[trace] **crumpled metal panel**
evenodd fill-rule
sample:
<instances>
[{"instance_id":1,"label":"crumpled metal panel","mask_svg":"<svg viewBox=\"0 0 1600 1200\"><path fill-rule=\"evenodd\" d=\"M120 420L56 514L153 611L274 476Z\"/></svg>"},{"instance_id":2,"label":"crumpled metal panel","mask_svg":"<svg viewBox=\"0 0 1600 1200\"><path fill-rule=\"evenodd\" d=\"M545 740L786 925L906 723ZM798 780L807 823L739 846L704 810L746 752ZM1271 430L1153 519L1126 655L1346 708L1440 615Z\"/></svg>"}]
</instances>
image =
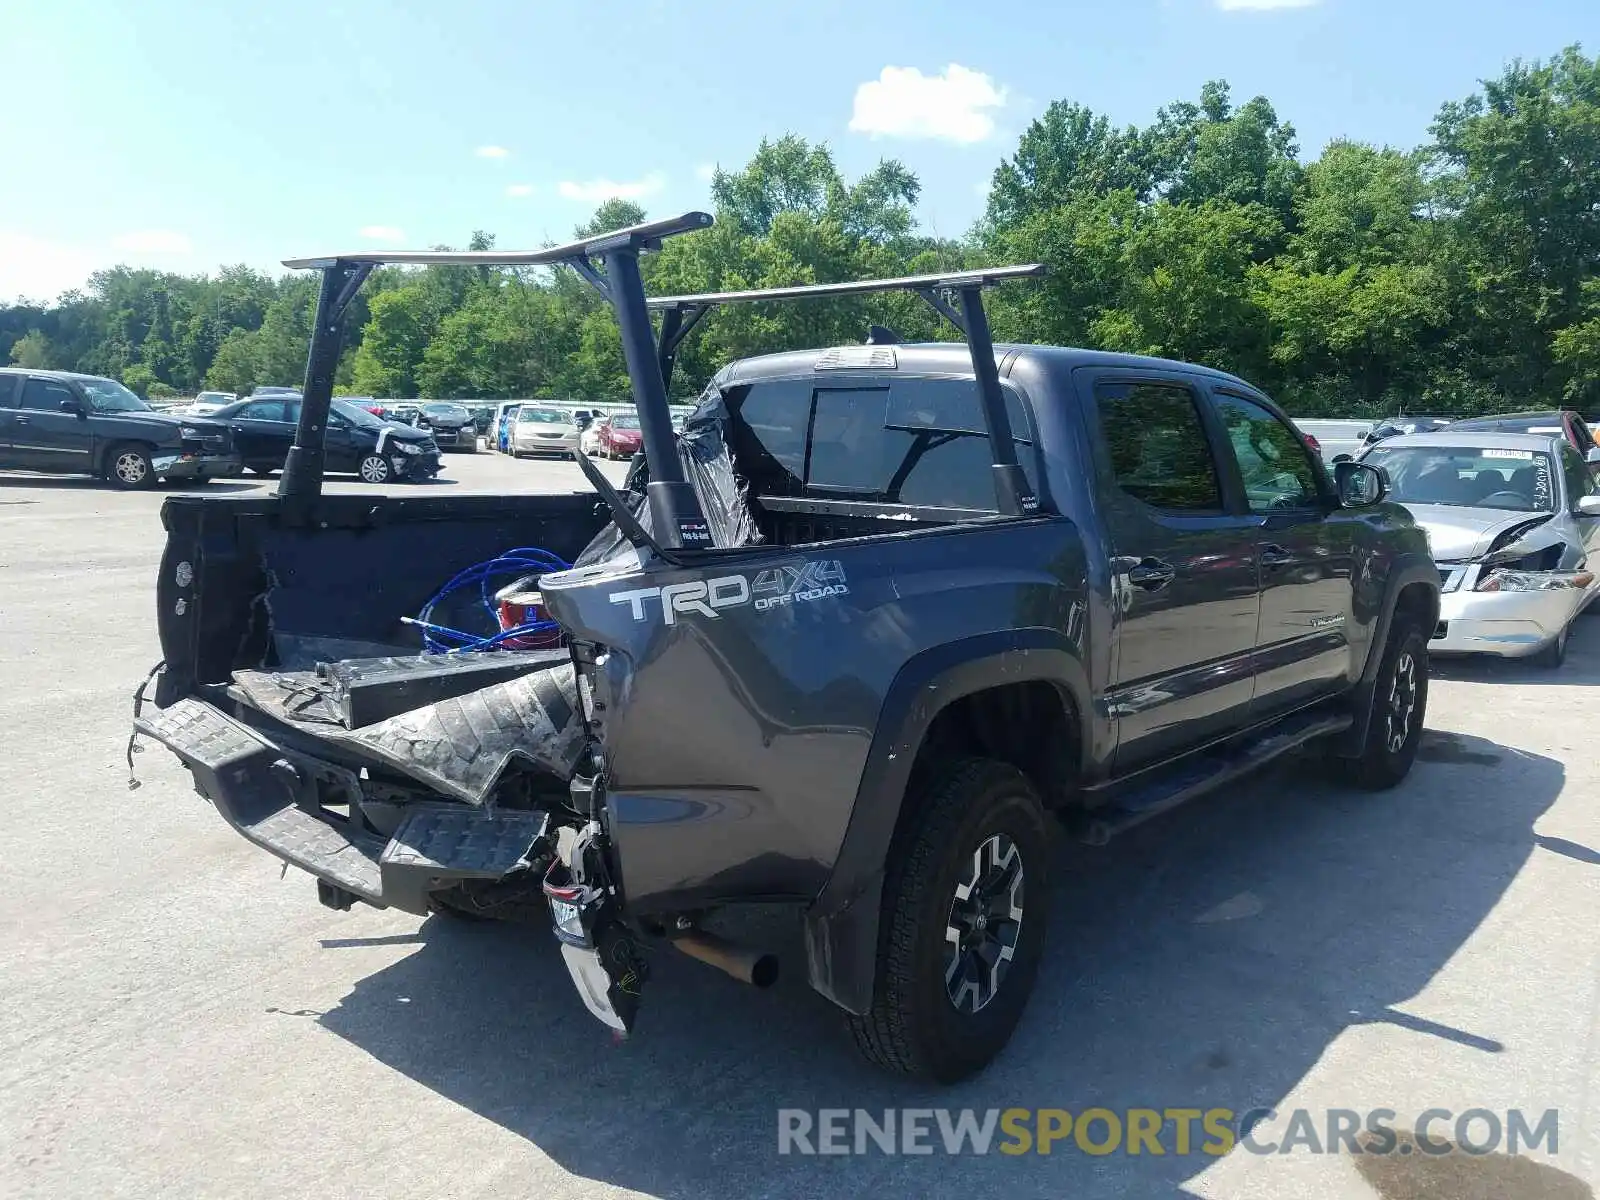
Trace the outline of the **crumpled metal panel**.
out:
<instances>
[{"instance_id":1,"label":"crumpled metal panel","mask_svg":"<svg viewBox=\"0 0 1600 1200\"><path fill-rule=\"evenodd\" d=\"M484 804L508 766L521 760L566 782L574 775L585 741L573 667L566 663L417 709L352 731L344 728L328 695L332 685L312 672L237 672L231 692L236 699L320 739L339 744L389 766L441 792L472 804Z\"/></svg>"}]
</instances>

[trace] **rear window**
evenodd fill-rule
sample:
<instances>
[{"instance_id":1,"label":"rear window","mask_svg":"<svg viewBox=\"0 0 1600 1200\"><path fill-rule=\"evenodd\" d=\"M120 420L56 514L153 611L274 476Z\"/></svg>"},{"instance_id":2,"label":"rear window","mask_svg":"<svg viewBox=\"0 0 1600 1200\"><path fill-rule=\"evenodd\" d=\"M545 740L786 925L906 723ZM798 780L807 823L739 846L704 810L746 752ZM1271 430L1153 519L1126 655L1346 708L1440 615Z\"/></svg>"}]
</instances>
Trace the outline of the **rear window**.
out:
<instances>
[{"instance_id":1,"label":"rear window","mask_svg":"<svg viewBox=\"0 0 1600 1200\"><path fill-rule=\"evenodd\" d=\"M782 477L761 481L779 492L993 512L996 508L991 454L974 380L907 378L883 386L814 388L805 380L753 385L738 406L741 423L768 469L751 472ZM1030 423L1018 393L1003 387L1023 471L1034 484Z\"/></svg>"}]
</instances>

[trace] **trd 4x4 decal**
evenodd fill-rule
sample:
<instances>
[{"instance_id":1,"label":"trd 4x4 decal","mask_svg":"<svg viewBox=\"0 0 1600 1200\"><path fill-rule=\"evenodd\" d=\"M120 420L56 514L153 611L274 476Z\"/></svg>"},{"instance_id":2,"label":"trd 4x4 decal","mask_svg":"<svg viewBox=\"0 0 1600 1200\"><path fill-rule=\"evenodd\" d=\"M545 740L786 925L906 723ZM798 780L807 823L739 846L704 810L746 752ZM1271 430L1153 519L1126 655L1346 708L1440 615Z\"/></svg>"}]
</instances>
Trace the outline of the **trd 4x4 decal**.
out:
<instances>
[{"instance_id":1,"label":"trd 4x4 decal","mask_svg":"<svg viewBox=\"0 0 1600 1200\"><path fill-rule=\"evenodd\" d=\"M716 618L720 610L754 603L756 611L848 594L845 572L839 560L810 560L762 570L752 577L740 574L614 593L608 597L612 604L630 604L632 618L641 621L647 619L645 601L659 597L664 624L673 625L681 613Z\"/></svg>"}]
</instances>

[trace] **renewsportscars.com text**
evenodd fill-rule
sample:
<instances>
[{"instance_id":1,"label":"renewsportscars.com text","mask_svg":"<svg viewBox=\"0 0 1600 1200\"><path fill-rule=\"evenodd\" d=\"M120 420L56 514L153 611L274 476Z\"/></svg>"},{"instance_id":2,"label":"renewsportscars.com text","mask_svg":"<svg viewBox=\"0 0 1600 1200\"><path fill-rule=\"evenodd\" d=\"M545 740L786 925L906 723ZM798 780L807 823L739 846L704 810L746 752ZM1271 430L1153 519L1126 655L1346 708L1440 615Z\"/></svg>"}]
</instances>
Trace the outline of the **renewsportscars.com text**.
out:
<instances>
[{"instance_id":1,"label":"renewsportscars.com text","mask_svg":"<svg viewBox=\"0 0 1600 1200\"><path fill-rule=\"evenodd\" d=\"M1254 1154L1482 1154L1539 1149L1554 1155L1559 1149L1559 1112L1426 1109L1405 1122L1391 1109L1247 1110L1183 1108L1085 1109L906 1109L873 1111L842 1109L778 1109L778 1153L820 1155L898 1154L903 1155L1049 1155L1053 1153L1224 1156L1238 1148Z\"/></svg>"}]
</instances>

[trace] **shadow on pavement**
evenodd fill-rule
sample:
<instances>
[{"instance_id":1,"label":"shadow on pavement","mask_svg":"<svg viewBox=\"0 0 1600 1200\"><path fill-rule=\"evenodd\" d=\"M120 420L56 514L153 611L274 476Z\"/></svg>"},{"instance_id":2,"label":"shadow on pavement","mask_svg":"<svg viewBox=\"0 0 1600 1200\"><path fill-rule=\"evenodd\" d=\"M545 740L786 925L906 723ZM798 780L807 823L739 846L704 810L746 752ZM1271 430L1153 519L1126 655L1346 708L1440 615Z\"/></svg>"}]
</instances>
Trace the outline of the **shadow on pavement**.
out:
<instances>
[{"instance_id":1,"label":"shadow on pavement","mask_svg":"<svg viewBox=\"0 0 1600 1200\"><path fill-rule=\"evenodd\" d=\"M101 491L112 494L138 495L144 489L122 489L94 476L81 475L30 474L17 472L13 473L0 473L0 487L33 488L73 491ZM259 486L262 481L228 478L205 482L178 480L163 480L154 488L148 490L145 494L156 494L176 490L223 493L244 490Z\"/></svg>"},{"instance_id":2,"label":"shadow on pavement","mask_svg":"<svg viewBox=\"0 0 1600 1200\"><path fill-rule=\"evenodd\" d=\"M1380 796L1339 791L1293 763L1230 793L1198 801L1099 849L1063 846L1049 955L1024 1021L1008 1051L980 1078L947 1090L886 1077L856 1059L835 1009L808 989L793 914L766 908L724 922L722 929L782 953L787 974L771 992L754 992L670 951L658 955L634 1039L618 1045L582 1009L547 931L430 919L416 954L360 982L321 1024L401 1073L529 1140L571 1173L665 1198L697 1200L708 1194L982 1196L1169 1196L1216 1161L1198 1154L1091 1157L1061 1144L1052 1155L796 1157L777 1154L778 1108L1182 1108L1247 1110L1280 1102L1347 1026L1389 1022L1490 1055L1504 1049L1486 1036L1391 1011L1423 988L1483 921L1536 845L1532 826L1563 788L1561 764L1470 736L1430 733L1418 766L1403 787ZM1385 1196L1428 1195L1401 1184Z\"/></svg>"}]
</instances>

